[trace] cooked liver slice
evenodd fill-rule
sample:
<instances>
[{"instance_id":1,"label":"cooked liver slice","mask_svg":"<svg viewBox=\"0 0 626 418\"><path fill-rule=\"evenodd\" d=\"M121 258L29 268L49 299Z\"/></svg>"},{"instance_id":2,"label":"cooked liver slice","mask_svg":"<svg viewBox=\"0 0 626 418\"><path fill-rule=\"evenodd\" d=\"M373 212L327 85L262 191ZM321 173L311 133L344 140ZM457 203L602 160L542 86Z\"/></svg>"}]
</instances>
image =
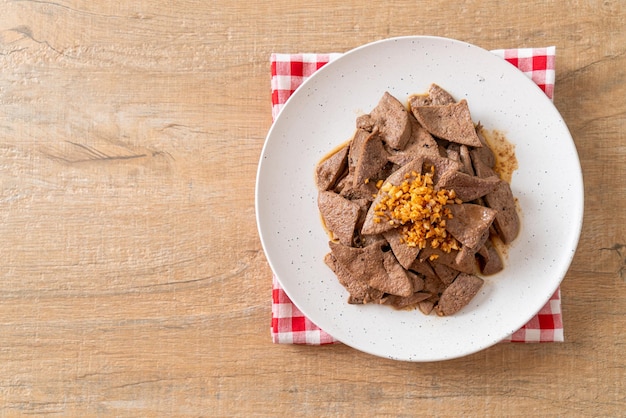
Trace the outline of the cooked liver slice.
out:
<instances>
[{"instance_id":1,"label":"cooked liver slice","mask_svg":"<svg viewBox=\"0 0 626 418\"><path fill-rule=\"evenodd\" d=\"M472 176L476 175L475 174L472 164L469 148L465 145L460 145L459 149L460 159L460 160L463 165L463 171Z\"/></svg>"},{"instance_id":2,"label":"cooked liver slice","mask_svg":"<svg viewBox=\"0 0 626 418\"><path fill-rule=\"evenodd\" d=\"M412 127L411 136L405 150L409 147L413 147L416 146L421 148L428 154L439 156L438 146L436 142L430 133L420 125L416 118L411 114L409 114L410 121Z\"/></svg>"},{"instance_id":3,"label":"cooked liver slice","mask_svg":"<svg viewBox=\"0 0 626 418\"><path fill-rule=\"evenodd\" d=\"M411 265L409 269L416 272L422 274L424 277L429 278L436 277L436 274L430 265L427 261L422 261L418 259L415 259L413 263Z\"/></svg>"},{"instance_id":4,"label":"cooked liver slice","mask_svg":"<svg viewBox=\"0 0 626 418\"><path fill-rule=\"evenodd\" d=\"M356 128L365 130L371 133L374 127L374 121L370 114L365 114L357 117L356 122Z\"/></svg>"},{"instance_id":5,"label":"cooked liver slice","mask_svg":"<svg viewBox=\"0 0 626 418\"><path fill-rule=\"evenodd\" d=\"M356 233L353 239L353 245L358 247L363 246L363 238L360 233L360 231L363 225L371 200L363 199L354 199L353 202L359 206L359 210L357 222L355 228Z\"/></svg>"},{"instance_id":6,"label":"cooked liver slice","mask_svg":"<svg viewBox=\"0 0 626 418\"><path fill-rule=\"evenodd\" d=\"M460 273L459 271L445 265L446 264L437 263L435 259L435 261L431 263L433 269L441 281L446 285L451 284L454 280Z\"/></svg>"},{"instance_id":7,"label":"cooked liver slice","mask_svg":"<svg viewBox=\"0 0 626 418\"><path fill-rule=\"evenodd\" d=\"M380 291L372 288L362 281L352 275L340 264L332 253L329 253L325 256L324 261L327 265L336 275L339 281L349 293L348 303L355 304L359 304L368 303L380 299L384 294Z\"/></svg>"},{"instance_id":8,"label":"cooked liver slice","mask_svg":"<svg viewBox=\"0 0 626 418\"><path fill-rule=\"evenodd\" d=\"M468 246L462 246L460 250L456 253L455 260L456 265L461 266L473 266L473 272L476 272L477 266L476 253L476 249L469 248ZM488 237L486 233L480 242L481 246Z\"/></svg>"},{"instance_id":9,"label":"cooked liver slice","mask_svg":"<svg viewBox=\"0 0 626 418\"><path fill-rule=\"evenodd\" d=\"M452 95L444 89L437 84L433 83L429 88L428 94L430 98L432 105L444 105L451 104L456 102Z\"/></svg>"},{"instance_id":10,"label":"cooked liver slice","mask_svg":"<svg viewBox=\"0 0 626 418\"><path fill-rule=\"evenodd\" d=\"M486 140L482 134L480 127L477 130L477 135L483 146L479 148L474 148L470 151L470 155L473 163L475 159L480 159L484 164L491 168L495 167L495 156L492 150L487 144Z\"/></svg>"},{"instance_id":11,"label":"cooked liver slice","mask_svg":"<svg viewBox=\"0 0 626 418\"><path fill-rule=\"evenodd\" d=\"M410 138L411 132L411 125L409 121L409 114L404 105L389 93L385 92L377 105L370 114L371 120L375 126L379 128L383 140L391 147L395 149L403 149Z\"/></svg>"},{"instance_id":12,"label":"cooked liver slice","mask_svg":"<svg viewBox=\"0 0 626 418\"><path fill-rule=\"evenodd\" d=\"M413 290L414 292L418 292L423 290L425 285L423 276L414 272L410 271L407 270L407 275L412 282L413 286Z\"/></svg>"},{"instance_id":13,"label":"cooked liver slice","mask_svg":"<svg viewBox=\"0 0 626 418\"><path fill-rule=\"evenodd\" d=\"M433 178L434 183L437 185L442 177L448 176L455 172L459 172L462 166L461 166L460 162L455 161L446 157L433 155L429 155L424 157L424 172L428 172L430 164L435 167L435 172Z\"/></svg>"},{"instance_id":14,"label":"cooked liver slice","mask_svg":"<svg viewBox=\"0 0 626 418\"><path fill-rule=\"evenodd\" d=\"M401 296L408 296L413 293L413 286L412 282L403 270L391 252L382 252L381 243L377 243L361 248L350 247L330 241L329 244L332 254L340 265L356 278L360 278L366 282L370 287L377 289L385 293Z\"/></svg>"},{"instance_id":15,"label":"cooked liver slice","mask_svg":"<svg viewBox=\"0 0 626 418\"><path fill-rule=\"evenodd\" d=\"M427 93L425 94L419 94L413 95L409 97L409 102L410 108L420 106L445 105L455 103L455 100L451 94L436 84L431 84Z\"/></svg>"},{"instance_id":16,"label":"cooked liver slice","mask_svg":"<svg viewBox=\"0 0 626 418\"><path fill-rule=\"evenodd\" d=\"M447 158L460 163L460 144L454 143L449 143L449 144L446 148L446 154ZM463 170L463 166L459 169Z\"/></svg>"},{"instance_id":17,"label":"cooked liver slice","mask_svg":"<svg viewBox=\"0 0 626 418\"><path fill-rule=\"evenodd\" d=\"M375 130L362 140L354 143L351 147L351 154L355 163L353 173L353 184L355 187L376 176L383 168L387 162L387 154L384 148L379 131Z\"/></svg>"},{"instance_id":18,"label":"cooked liver slice","mask_svg":"<svg viewBox=\"0 0 626 418\"><path fill-rule=\"evenodd\" d=\"M446 230L460 242L464 245L476 251L481 247L487 235L489 229L498 212L493 209L479 205L465 203L463 204L454 204L446 206L454 217L446 221Z\"/></svg>"},{"instance_id":19,"label":"cooked liver slice","mask_svg":"<svg viewBox=\"0 0 626 418\"><path fill-rule=\"evenodd\" d=\"M388 274L388 278L384 283L370 281L369 285L388 294L407 297L414 293L413 282L409 277L405 269L399 264L397 260L391 252L383 252L383 265Z\"/></svg>"},{"instance_id":20,"label":"cooked liver slice","mask_svg":"<svg viewBox=\"0 0 626 418\"><path fill-rule=\"evenodd\" d=\"M438 312L444 315L451 315L457 312L467 305L478 292L484 283L483 279L473 275L462 273L443 291L438 303Z\"/></svg>"},{"instance_id":21,"label":"cooked liver slice","mask_svg":"<svg viewBox=\"0 0 626 418\"><path fill-rule=\"evenodd\" d=\"M500 271L504 268L502 260L497 250L493 245L490 240L487 240L481 248L477 254L480 268L481 272L485 275L491 275L496 273Z\"/></svg>"},{"instance_id":22,"label":"cooked liver slice","mask_svg":"<svg viewBox=\"0 0 626 418\"><path fill-rule=\"evenodd\" d=\"M436 137L457 143L475 147L482 147L482 144L477 135L466 100L464 99L459 102L447 105L435 106L419 106L411 108L413 114L423 127Z\"/></svg>"},{"instance_id":23,"label":"cooked liver slice","mask_svg":"<svg viewBox=\"0 0 626 418\"><path fill-rule=\"evenodd\" d=\"M359 218L360 208L359 204L345 198L336 193L328 191L323 191L318 193L318 207L326 226L341 243L345 245L351 245L355 230L356 225Z\"/></svg>"},{"instance_id":24,"label":"cooked liver slice","mask_svg":"<svg viewBox=\"0 0 626 418\"><path fill-rule=\"evenodd\" d=\"M417 306L422 313L426 315L429 315L432 311L434 307L434 303L430 300L426 300L419 302Z\"/></svg>"},{"instance_id":25,"label":"cooked liver slice","mask_svg":"<svg viewBox=\"0 0 626 418\"><path fill-rule=\"evenodd\" d=\"M340 264L351 274L356 278L366 282L373 276L379 275L385 277L387 274L383 266L381 244L377 243L366 247L359 248L347 246L336 242L330 241L329 246L333 255Z\"/></svg>"},{"instance_id":26,"label":"cooked liver slice","mask_svg":"<svg viewBox=\"0 0 626 418\"><path fill-rule=\"evenodd\" d=\"M427 94L414 94L409 97L408 101L409 105L409 109L411 109L415 107L420 107L433 105L429 95Z\"/></svg>"},{"instance_id":27,"label":"cooked liver slice","mask_svg":"<svg viewBox=\"0 0 626 418\"><path fill-rule=\"evenodd\" d=\"M364 144L369 136L371 135L371 132L363 129L357 129L354 134L350 142L350 147L348 155L348 164L349 172L352 173L354 172L359 159L363 151Z\"/></svg>"},{"instance_id":28,"label":"cooked liver slice","mask_svg":"<svg viewBox=\"0 0 626 418\"><path fill-rule=\"evenodd\" d=\"M411 136L407 144L404 149L399 151L391 149L390 152L389 161L402 166L414 159L423 156L433 156L438 157L439 155L438 145L434 138L420 125L412 114L409 114L409 118L412 126Z\"/></svg>"},{"instance_id":29,"label":"cooked liver slice","mask_svg":"<svg viewBox=\"0 0 626 418\"><path fill-rule=\"evenodd\" d=\"M373 181L368 183L362 182L355 185L353 172L347 175L339 180L334 190L347 199L354 200L364 199L371 202L374 198L374 195L378 192Z\"/></svg>"},{"instance_id":30,"label":"cooked liver slice","mask_svg":"<svg viewBox=\"0 0 626 418\"><path fill-rule=\"evenodd\" d=\"M512 242L518 235L520 227L520 221L516 209L515 200L509 184L502 180L494 190L483 197L485 204L489 207L499 211L494 220L494 225L500 237L505 244ZM480 159L474 161L474 167L478 176L483 178L497 174Z\"/></svg>"},{"instance_id":31,"label":"cooked liver slice","mask_svg":"<svg viewBox=\"0 0 626 418\"><path fill-rule=\"evenodd\" d=\"M372 199L371 194L376 192L375 187L373 193L371 189L374 185L361 182L355 185L355 175L358 163L365 149L365 145L371 133L362 129L357 129L354 134L350 142L349 150L347 159L348 169L348 174L339 180L335 189L338 192L349 199L366 198Z\"/></svg>"},{"instance_id":32,"label":"cooked liver slice","mask_svg":"<svg viewBox=\"0 0 626 418\"><path fill-rule=\"evenodd\" d=\"M461 252L453 249L450 253L447 253L438 248L434 249L429 244L426 248L422 249L418 255L418 259L423 262L429 260L432 255L437 255L438 257L432 261L443 264L453 269L470 274L475 272L476 268L476 263L474 257L457 257Z\"/></svg>"},{"instance_id":33,"label":"cooked liver slice","mask_svg":"<svg viewBox=\"0 0 626 418\"><path fill-rule=\"evenodd\" d=\"M376 234L374 235L361 235L361 241L362 241L360 246L364 247L369 246L375 244L382 246L384 246L388 244L383 235L381 234Z\"/></svg>"},{"instance_id":34,"label":"cooked liver slice","mask_svg":"<svg viewBox=\"0 0 626 418\"><path fill-rule=\"evenodd\" d=\"M494 192L487 194L484 198L486 205L499 211L493 223L500 237L505 244L511 243L518 235L520 228L520 224L518 215L516 211L515 200L509 185L505 182L501 182L499 186Z\"/></svg>"},{"instance_id":35,"label":"cooked liver slice","mask_svg":"<svg viewBox=\"0 0 626 418\"><path fill-rule=\"evenodd\" d=\"M406 243L402 242L402 232L398 229L393 229L383 233L383 235L390 245L394 255L402 267L409 269L411 265L415 260L420 250L418 246L408 246Z\"/></svg>"},{"instance_id":36,"label":"cooked liver slice","mask_svg":"<svg viewBox=\"0 0 626 418\"><path fill-rule=\"evenodd\" d=\"M458 171L448 171L442 175L436 185L438 189L454 190L458 198L465 202L473 201L497 189L502 181L497 175L484 178L474 176Z\"/></svg>"},{"instance_id":37,"label":"cooked liver slice","mask_svg":"<svg viewBox=\"0 0 626 418\"><path fill-rule=\"evenodd\" d=\"M316 169L316 184L319 190L325 191L332 188L343 173L347 166L347 158L349 147L347 144L331 156L319 164Z\"/></svg>"},{"instance_id":38,"label":"cooked liver slice","mask_svg":"<svg viewBox=\"0 0 626 418\"><path fill-rule=\"evenodd\" d=\"M413 308L418 305L418 303L428 299L431 295L425 292L416 292L409 296L404 297L393 295L391 295L385 299L385 304L390 305L397 309L409 309Z\"/></svg>"},{"instance_id":39,"label":"cooked liver slice","mask_svg":"<svg viewBox=\"0 0 626 418\"><path fill-rule=\"evenodd\" d=\"M442 293L446 286L440 279L438 276L435 275L431 277L425 277L425 282L423 291L431 294L431 296L428 300L436 303L439 299L441 293Z\"/></svg>"}]
</instances>

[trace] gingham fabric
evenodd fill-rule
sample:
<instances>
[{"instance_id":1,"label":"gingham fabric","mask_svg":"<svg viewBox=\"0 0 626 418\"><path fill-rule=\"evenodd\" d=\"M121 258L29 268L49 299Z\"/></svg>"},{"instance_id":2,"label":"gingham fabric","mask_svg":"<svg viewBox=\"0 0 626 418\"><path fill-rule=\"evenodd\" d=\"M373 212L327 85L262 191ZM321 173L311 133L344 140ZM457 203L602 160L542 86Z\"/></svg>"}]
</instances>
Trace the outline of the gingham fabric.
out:
<instances>
[{"instance_id":1,"label":"gingham fabric","mask_svg":"<svg viewBox=\"0 0 626 418\"><path fill-rule=\"evenodd\" d=\"M271 336L274 343L318 345L338 343L340 342L318 327L301 313L294 303L286 295L275 275L273 279ZM325 54L306 53L300 54L285 54L273 53L270 60L271 68L272 113L274 120L291 94L309 77L322 66L341 55L337 53ZM555 46L545 48L526 48L493 50L491 52L517 67L540 87L551 100L553 98L555 75ZM527 324L507 338L502 342L522 342L526 343L543 342L564 342L560 290L558 288L546 305Z\"/></svg>"}]
</instances>

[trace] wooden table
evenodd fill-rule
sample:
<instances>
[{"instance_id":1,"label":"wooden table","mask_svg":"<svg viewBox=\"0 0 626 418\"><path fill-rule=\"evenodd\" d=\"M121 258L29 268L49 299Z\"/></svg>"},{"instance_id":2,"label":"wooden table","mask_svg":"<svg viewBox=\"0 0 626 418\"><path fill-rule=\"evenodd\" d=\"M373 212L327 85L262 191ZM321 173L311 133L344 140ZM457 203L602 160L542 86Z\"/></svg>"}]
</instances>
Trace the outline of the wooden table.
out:
<instances>
[{"instance_id":1,"label":"wooden table","mask_svg":"<svg viewBox=\"0 0 626 418\"><path fill-rule=\"evenodd\" d=\"M32 415L81 416L320 416L335 415L624 416L626 409L626 192L624 187L626 154L626 4L622 1L396 1L367 6L357 1L138 1L4 1L0 10L0 416ZM376 358L341 345L318 347L272 345L269 335L271 276L257 233L254 209L254 184L258 159L271 119L269 85L270 52L341 52L380 38L425 33L459 39L489 48L557 45L555 103L570 128L579 152L585 180L585 218L578 252L562 285L565 344L500 344L465 358L439 363L404 363Z\"/></svg>"}]
</instances>

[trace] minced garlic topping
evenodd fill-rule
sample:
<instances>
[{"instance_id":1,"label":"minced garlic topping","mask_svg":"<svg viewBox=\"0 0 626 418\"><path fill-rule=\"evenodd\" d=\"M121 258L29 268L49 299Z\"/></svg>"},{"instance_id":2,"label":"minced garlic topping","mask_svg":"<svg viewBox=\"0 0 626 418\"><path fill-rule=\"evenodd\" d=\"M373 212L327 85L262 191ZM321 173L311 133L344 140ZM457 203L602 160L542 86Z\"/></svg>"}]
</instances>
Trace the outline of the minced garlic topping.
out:
<instances>
[{"instance_id":1,"label":"minced garlic topping","mask_svg":"<svg viewBox=\"0 0 626 418\"><path fill-rule=\"evenodd\" d=\"M407 245L413 247L426 248L428 241L433 248L440 248L446 253L459 249L459 242L446 231L446 220L453 218L450 210L444 206L449 203L461 203L455 200L456 196L454 191L443 189L435 191L433 185L434 166L429 172L422 174L414 172L404 175L405 179L398 187L386 182L380 185L380 190L385 193L380 202L374 207L375 215L374 222L379 223L385 221L395 225L401 229L403 240Z\"/></svg>"}]
</instances>

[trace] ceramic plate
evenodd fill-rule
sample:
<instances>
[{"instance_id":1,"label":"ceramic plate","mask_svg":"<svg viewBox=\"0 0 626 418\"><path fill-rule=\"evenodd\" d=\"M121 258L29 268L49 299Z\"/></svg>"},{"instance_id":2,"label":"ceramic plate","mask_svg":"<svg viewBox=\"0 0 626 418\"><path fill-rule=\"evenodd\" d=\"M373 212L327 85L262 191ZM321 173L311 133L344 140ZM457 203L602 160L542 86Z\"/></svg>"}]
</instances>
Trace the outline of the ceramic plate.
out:
<instances>
[{"instance_id":1,"label":"ceramic plate","mask_svg":"<svg viewBox=\"0 0 626 418\"><path fill-rule=\"evenodd\" d=\"M256 190L257 223L263 247L270 265L288 295L301 311L320 327L347 345L374 355L406 361L436 361L468 355L497 343L521 327L537 313L558 287L569 267L577 246L583 215L583 183L578 155L567 127L553 104L535 84L516 68L488 51L460 41L434 37L402 37L375 42L352 50L322 68L292 95L268 133L258 168ZM348 305L346 292L322 260L329 250L327 235L322 227L316 202L317 193L314 181L314 169L319 160L354 133L356 116L371 111L386 90L404 103L409 95L426 91L433 82L445 88L458 100L467 99L473 119L482 123L487 130L499 130L514 144L519 167L514 173L511 186L521 208L522 230L509 249L503 272L487 277L479 294L461 311L451 317L425 316L419 311L397 311L387 306Z\"/></svg>"}]
</instances>

